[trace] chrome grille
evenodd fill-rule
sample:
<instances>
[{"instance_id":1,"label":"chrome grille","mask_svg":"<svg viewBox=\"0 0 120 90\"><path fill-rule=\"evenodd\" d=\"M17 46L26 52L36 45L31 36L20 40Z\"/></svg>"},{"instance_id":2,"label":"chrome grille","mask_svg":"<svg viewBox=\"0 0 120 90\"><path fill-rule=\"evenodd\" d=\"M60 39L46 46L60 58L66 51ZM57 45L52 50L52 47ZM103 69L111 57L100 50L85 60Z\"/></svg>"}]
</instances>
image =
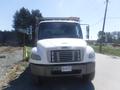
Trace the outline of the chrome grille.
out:
<instances>
[{"instance_id":1,"label":"chrome grille","mask_svg":"<svg viewBox=\"0 0 120 90\"><path fill-rule=\"evenodd\" d=\"M59 62L70 62L81 61L81 51L79 50L52 50L51 53L51 62L56 62L54 63Z\"/></svg>"}]
</instances>

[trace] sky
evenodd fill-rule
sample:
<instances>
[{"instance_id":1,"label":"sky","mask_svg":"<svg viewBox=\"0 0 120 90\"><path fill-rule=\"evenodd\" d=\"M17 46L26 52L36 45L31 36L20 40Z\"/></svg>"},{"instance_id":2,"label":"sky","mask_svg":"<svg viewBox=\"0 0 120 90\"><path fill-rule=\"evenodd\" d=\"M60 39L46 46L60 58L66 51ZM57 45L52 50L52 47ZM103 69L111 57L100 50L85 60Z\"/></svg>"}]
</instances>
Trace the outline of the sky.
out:
<instances>
[{"instance_id":1,"label":"sky","mask_svg":"<svg viewBox=\"0 0 120 90\"><path fill-rule=\"evenodd\" d=\"M16 11L23 7L24 7L30 10L35 9L39 9L43 16L44 17L69 17L73 16L80 17L80 23L83 24L89 24L90 26L90 39L97 39L97 37L98 31L102 30L103 18L104 18L105 4L106 0L1 0L0 3L0 30L10 30L14 28L12 28L13 22L13 17ZM107 14L105 30L107 32L120 31L120 10L119 12L120 6L120 0L109 0L108 10ZM82 26L83 33L85 38L86 33L85 26Z\"/></svg>"}]
</instances>

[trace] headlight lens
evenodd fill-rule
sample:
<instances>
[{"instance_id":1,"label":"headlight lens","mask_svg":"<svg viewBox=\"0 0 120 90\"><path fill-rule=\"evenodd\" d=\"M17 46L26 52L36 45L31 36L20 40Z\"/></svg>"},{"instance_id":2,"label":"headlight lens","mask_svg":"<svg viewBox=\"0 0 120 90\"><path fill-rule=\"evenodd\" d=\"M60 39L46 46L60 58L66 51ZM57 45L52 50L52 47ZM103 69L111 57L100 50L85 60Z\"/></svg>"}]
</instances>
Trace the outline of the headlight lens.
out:
<instances>
[{"instance_id":1,"label":"headlight lens","mask_svg":"<svg viewBox=\"0 0 120 90\"><path fill-rule=\"evenodd\" d=\"M39 55L33 54L31 56L32 59L37 60L41 60L41 57Z\"/></svg>"},{"instance_id":2,"label":"headlight lens","mask_svg":"<svg viewBox=\"0 0 120 90\"><path fill-rule=\"evenodd\" d=\"M93 52L89 53L89 56L88 56L90 59L95 57L95 53Z\"/></svg>"}]
</instances>

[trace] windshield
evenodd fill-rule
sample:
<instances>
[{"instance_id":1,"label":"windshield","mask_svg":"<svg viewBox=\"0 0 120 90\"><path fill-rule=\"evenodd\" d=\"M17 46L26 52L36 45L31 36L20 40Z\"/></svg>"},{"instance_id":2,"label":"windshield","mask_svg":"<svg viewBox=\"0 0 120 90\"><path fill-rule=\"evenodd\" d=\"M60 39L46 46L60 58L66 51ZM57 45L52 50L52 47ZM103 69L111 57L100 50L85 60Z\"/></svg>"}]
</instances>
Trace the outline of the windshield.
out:
<instances>
[{"instance_id":1,"label":"windshield","mask_svg":"<svg viewBox=\"0 0 120 90\"><path fill-rule=\"evenodd\" d=\"M39 27L38 35L38 39L42 39L53 38L83 38L81 29L79 24L77 23L73 23L59 22L47 22L45 23L41 23Z\"/></svg>"}]
</instances>

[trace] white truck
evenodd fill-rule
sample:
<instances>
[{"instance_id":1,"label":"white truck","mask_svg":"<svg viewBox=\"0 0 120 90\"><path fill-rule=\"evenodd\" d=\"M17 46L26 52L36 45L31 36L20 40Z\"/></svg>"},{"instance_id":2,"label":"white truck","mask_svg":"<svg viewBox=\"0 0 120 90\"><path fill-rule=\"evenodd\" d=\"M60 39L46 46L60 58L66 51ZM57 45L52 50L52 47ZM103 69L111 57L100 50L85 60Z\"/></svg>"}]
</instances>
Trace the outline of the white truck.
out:
<instances>
[{"instance_id":1,"label":"white truck","mask_svg":"<svg viewBox=\"0 0 120 90\"><path fill-rule=\"evenodd\" d=\"M95 53L93 49L89 46L87 44L85 40L83 40L83 36L79 20L80 19L76 17L74 18L64 17L66 18L51 18L43 19L39 24L37 35L37 46L32 48L32 52L30 60L30 64L31 72L36 78L39 77L69 77L67 76L83 77L81 78L87 80L91 80L94 78L95 72Z\"/></svg>"}]
</instances>

